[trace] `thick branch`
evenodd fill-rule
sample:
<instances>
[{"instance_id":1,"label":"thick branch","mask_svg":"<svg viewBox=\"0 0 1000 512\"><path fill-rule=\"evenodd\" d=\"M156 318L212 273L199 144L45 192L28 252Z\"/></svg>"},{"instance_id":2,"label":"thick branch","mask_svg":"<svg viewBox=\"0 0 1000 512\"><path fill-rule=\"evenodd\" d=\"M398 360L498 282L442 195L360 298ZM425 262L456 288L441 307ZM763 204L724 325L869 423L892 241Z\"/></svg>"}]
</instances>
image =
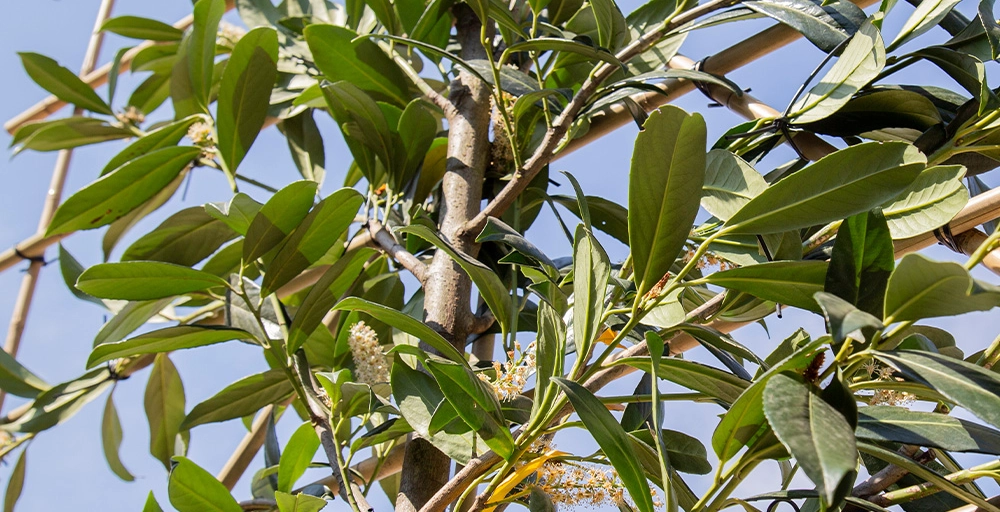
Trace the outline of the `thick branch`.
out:
<instances>
[{"instance_id":1,"label":"thick branch","mask_svg":"<svg viewBox=\"0 0 1000 512\"><path fill-rule=\"evenodd\" d=\"M394 260L409 271L422 285L426 283L427 277L427 266L419 259L400 245L384 226L376 220L373 219L368 222L368 230L370 237L374 244Z\"/></svg>"}]
</instances>

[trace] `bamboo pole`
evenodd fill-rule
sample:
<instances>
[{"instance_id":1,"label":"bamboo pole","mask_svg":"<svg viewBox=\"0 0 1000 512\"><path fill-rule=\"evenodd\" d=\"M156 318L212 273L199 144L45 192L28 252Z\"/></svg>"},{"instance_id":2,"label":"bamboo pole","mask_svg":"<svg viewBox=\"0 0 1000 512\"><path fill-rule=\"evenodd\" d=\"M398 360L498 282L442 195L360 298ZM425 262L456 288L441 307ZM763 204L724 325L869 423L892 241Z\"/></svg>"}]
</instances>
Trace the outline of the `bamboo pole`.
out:
<instances>
[{"instance_id":1,"label":"bamboo pole","mask_svg":"<svg viewBox=\"0 0 1000 512\"><path fill-rule=\"evenodd\" d=\"M17 355L37 284L40 271L44 264L44 250L33 256L28 269L22 280L9 327L4 349L12 358ZM58 153L51 180L44 202L37 229L38 233L44 233L47 229L54 213L60 202L72 155L72 150L63 150ZM114 5L114 0L102 0L98 12L81 67L80 75L84 76L93 71L103 43L104 35L99 29L109 17ZM0 410L7 394L0 390ZM74 115L82 115L82 109L76 108Z\"/></svg>"},{"instance_id":2,"label":"bamboo pole","mask_svg":"<svg viewBox=\"0 0 1000 512\"><path fill-rule=\"evenodd\" d=\"M68 104L54 96L49 96L6 122L3 127L11 134L24 125L28 123L45 119ZM81 79L92 88L100 87L108 82L111 71L112 63L108 63L95 70L93 66L81 74ZM154 42L146 41L134 47L123 55L118 72L120 74L130 69L131 63L135 56L141 51L154 45ZM174 27L182 30L188 28L193 22L193 15L188 15L173 24ZM227 0L226 5L227 12L235 7L235 0ZM95 34L100 27L96 26Z\"/></svg>"},{"instance_id":3,"label":"bamboo pole","mask_svg":"<svg viewBox=\"0 0 1000 512\"><path fill-rule=\"evenodd\" d=\"M244 437L236 449L217 476L217 478L231 492L257 453L264 444L266 436L268 421L275 407L274 405L268 405L261 409L252 425L251 429Z\"/></svg>"}]
</instances>

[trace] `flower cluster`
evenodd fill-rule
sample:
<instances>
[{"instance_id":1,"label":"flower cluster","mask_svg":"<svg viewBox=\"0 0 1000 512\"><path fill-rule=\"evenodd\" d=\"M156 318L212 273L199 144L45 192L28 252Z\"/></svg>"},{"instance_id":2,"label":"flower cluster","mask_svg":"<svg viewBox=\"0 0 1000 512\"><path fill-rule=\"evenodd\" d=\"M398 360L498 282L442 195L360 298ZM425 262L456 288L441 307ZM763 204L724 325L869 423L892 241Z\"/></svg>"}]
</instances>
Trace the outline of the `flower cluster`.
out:
<instances>
[{"instance_id":1,"label":"flower cluster","mask_svg":"<svg viewBox=\"0 0 1000 512\"><path fill-rule=\"evenodd\" d=\"M215 141L212 126L207 123L201 122L196 122L188 129L187 136L192 142L195 145L207 149L215 146Z\"/></svg>"},{"instance_id":2,"label":"flower cluster","mask_svg":"<svg viewBox=\"0 0 1000 512\"><path fill-rule=\"evenodd\" d=\"M710 251L707 251L696 264L696 268L699 270L703 270L707 268L716 267L720 271L732 269L739 266L725 259ZM689 247L683 258L684 263L689 263L695 254L696 249L692 247Z\"/></svg>"},{"instance_id":3,"label":"flower cluster","mask_svg":"<svg viewBox=\"0 0 1000 512\"><path fill-rule=\"evenodd\" d=\"M348 342L356 368L355 376L359 382L372 385L389 381L389 364L381 349L377 335L373 329L362 321L352 325L349 330Z\"/></svg>"},{"instance_id":4,"label":"flower cluster","mask_svg":"<svg viewBox=\"0 0 1000 512\"><path fill-rule=\"evenodd\" d=\"M549 496L554 503L569 506L601 507L607 505L617 505L627 503L628 498L623 485L614 469L606 470L601 466L589 464L574 464L550 461L544 464L536 474L535 485ZM651 491L655 507L663 506L655 490Z\"/></svg>"},{"instance_id":5,"label":"flower cluster","mask_svg":"<svg viewBox=\"0 0 1000 512\"><path fill-rule=\"evenodd\" d=\"M131 125L137 126L144 122L146 116L139 109L134 106L128 105L123 111L116 115L116 117L120 122Z\"/></svg>"},{"instance_id":6,"label":"flower cluster","mask_svg":"<svg viewBox=\"0 0 1000 512\"><path fill-rule=\"evenodd\" d=\"M521 345L515 341L515 350L508 352L508 363L502 364L494 360L493 367L497 377L491 380L485 373L478 373L479 378L490 385L499 400L506 400L511 399L521 393L525 386L528 378L535 370L536 359L534 341L529 345L525 351L521 351ZM515 360L515 352L521 352L520 357Z\"/></svg>"},{"instance_id":7,"label":"flower cluster","mask_svg":"<svg viewBox=\"0 0 1000 512\"><path fill-rule=\"evenodd\" d=\"M219 46L231 49L235 47L236 43L245 35L246 31L239 27L226 22L222 22L219 27L216 43Z\"/></svg>"},{"instance_id":8,"label":"flower cluster","mask_svg":"<svg viewBox=\"0 0 1000 512\"><path fill-rule=\"evenodd\" d=\"M907 406L911 404L915 399L914 395L906 392L889 389L876 389L870 399L869 405ZM885 381L903 381L903 379L892 376L896 372L893 368L886 366L882 366L871 360L866 363L863 367L866 371L871 379Z\"/></svg>"}]
</instances>

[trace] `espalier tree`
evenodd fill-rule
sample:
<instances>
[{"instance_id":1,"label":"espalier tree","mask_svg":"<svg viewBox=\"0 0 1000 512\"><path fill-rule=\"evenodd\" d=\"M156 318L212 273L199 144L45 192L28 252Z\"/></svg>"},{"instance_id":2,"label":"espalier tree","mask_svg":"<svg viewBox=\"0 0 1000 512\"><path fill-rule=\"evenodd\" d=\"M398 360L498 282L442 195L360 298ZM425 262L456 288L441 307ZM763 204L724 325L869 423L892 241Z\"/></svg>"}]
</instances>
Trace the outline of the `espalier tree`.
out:
<instances>
[{"instance_id":1,"label":"espalier tree","mask_svg":"<svg viewBox=\"0 0 1000 512\"><path fill-rule=\"evenodd\" d=\"M79 230L106 229L102 248L107 256L131 226L167 201L194 168L214 168L228 176L233 193L215 203L180 210L123 250L120 260L84 268L62 249L60 267L73 293L110 310L80 378L48 385L6 352L0 352L0 388L30 401L3 416L4 457L16 458L5 501L10 509L21 492L30 440L105 396L103 443L111 471L131 480L117 453L122 433L110 393L126 377L149 367L145 399L152 453L169 472L169 503L180 511L368 509L368 494L384 491L399 511L554 509L576 504L606 504L636 511L815 510L1000 511L976 481L1000 478L1000 459L964 469L954 453L1000 454L1000 341L964 355L950 334L923 321L1000 306L1000 287L972 278L969 269L992 260L1000 238L971 228L999 215L996 199L968 215L970 189L984 189L978 176L1000 165L1000 99L987 83L984 64L1000 55L1000 31L990 0L984 0L971 20L956 10L957 0L922 0L913 11L886 0L868 12L845 0L653 0L625 16L612 0L349 0L343 5L324 1L198 0L186 30L134 15L107 19L100 29L149 42L116 56L110 78L126 66L149 75L125 100L111 81L107 99L56 61L34 53L21 54L26 73L61 102L77 105L75 116L16 125L14 150L53 151L118 139L131 139L90 184L68 195L44 224L44 233L15 252L36 270L43 247ZM795 31L828 55L783 111L765 108L720 74L737 63L686 65L677 51L690 31L762 16L778 20L784 38ZM595 138L623 118L641 125L632 153L627 206L582 191L572 175L552 176L549 165L564 152ZM240 379L188 410L171 353L217 343L255 344L270 370ZM281 130L303 179L280 187L262 204L241 191L240 165L261 129L274 124ZM252 432L217 479L184 454L199 425L242 419ZM727 332L793 307L824 316L827 332L799 332L758 355ZM663 102L689 84L753 119L709 142L703 117ZM570 259L544 254L523 236L543 207L556 202L575 214ZM661 429L666 412L683 400L717 405L718 423L690 428L713 432L709 449L689 433ZM323 138L343 137L353 159L339 191L318 194L325 167ZM959 89L892 83L896 72L921 61L931 64ZM970 256L962 265L910 254L933 234ZM765 461L778 461L770 492L746 496L736 489ZM594 453L554 448L554 435L579 428L600 446ZM635 371L643 374L632 396L601 396L602 387ZM263 443L265 466L254 469L251 494L229 492ZM623 261L609 261L594 230L626 243L632 253ZM780 144L790 144L799 158L774 168L762 159ZM219 26L222 15L235 6L249 32ZM271 434L277 421L302 423L286 443ZM314 484L299 479L313 464L329 468L330 476ZM718 364L701 364L679 356L701 346ZM926 33L935 44L903 53L898 47ZM572 184L575 196L549 195L553 178ZM319 133L316 116L331 116L340 133ZM884 18L907 19L899 33L881 33ZM168 327L139 329L157 314L172 321ZM663 394L661 380L687 390ZM144 510L160 510L152 495Z\"/></svg>"}]
</instances>

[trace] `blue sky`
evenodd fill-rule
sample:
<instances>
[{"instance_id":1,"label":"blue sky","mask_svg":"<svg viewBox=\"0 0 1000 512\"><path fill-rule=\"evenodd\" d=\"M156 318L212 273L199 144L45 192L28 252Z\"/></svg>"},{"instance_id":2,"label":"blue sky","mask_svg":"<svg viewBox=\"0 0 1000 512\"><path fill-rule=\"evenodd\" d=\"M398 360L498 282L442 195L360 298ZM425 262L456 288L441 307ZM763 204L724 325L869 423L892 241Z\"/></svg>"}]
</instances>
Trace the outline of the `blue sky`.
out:
<instances>
[{"instance_id":1,"label":"blue sky","mask_svg":"<svg viewBox=\"0 0 1000 512\"><path fill-rule=\"evenodd\" d=\"M148 429L141 403L147 372L142 372L119 384L114 395L124 428L123 461L137 478L132 484L119 481L108 469L101 450L100 425L103 399L94 402L65 424L38 437L29 447L27 483L18 510L41 510L70 506L80 510L139 511L150 488L167 509L165 468L148 454ZM37 0L30 2L8 2L0 26L0 67L9 70L1 86L0 119L8 119L47 95L22 70L15 51L31 51L48 55L71 69L78 70L99 1ZM104 310L74 298L63 283L56 265L44 268L19 357L31 369L53 384L81 374L95 334L106 319ZM7 248L34 233L56 154L26 152L12 159L0 159L0 167L8 185L0 189L0 245ZM226 344L175 353L171 356L183 376L189 409L231 382L265 368L258 350L248 345ZM551 170L568 170L578 177L587 193L626 202L629 159L636 128L630 125L557 162ZM799 42L731 75L734 80L780 110L823 54L807 43ZM240 170L266 183L279 186L299 178L282 137L273 128L260 136ZM239 420L200 427L193 432L189 456L215 474L246 432ZM221 175L210 169L197 169L185 200L175 197L166 207L141 223L119 247L116 257L131 240L155 227L170 211L207 202L228 200L230 190ZM824 332L820 317L793 313L781 320L769 318L770 339L758 325L736 332L737 339L765 355L776 342L803 324L813 335ZM932 323L950 329L969 354L993 340L1000 315L996 311ZM681 52L698 60L771 23L763 21L732 25L692 35ZM67 185L70 192L88 184L123 144L111 143L75 151ZM720 410L710 405L670 405L667 426L706 440ZM325 138L328 170L325 194L339 187L350 159L339 133L324 115L317 115ZM114 13L140 15L172 22L191 11L187 0L160 1L118 0ZM550 213L545 211L528 236L552 257L568 255L569 246ZM742 119L721 108L706 109L707 100L696 92L676 102L685 109L701 111L708 121L710 141ZM64 245L85 265L99 263L102 230L75 234ZM10 315L21 278L21 265L0 275L0 316ZM898 76L911 83L953 85L930 68L915 66ZM775 471L763 471L743 487L749 493L776 487ZM886 24L886 33L894 35L912 8L902 1ZM110 61L117 49L135 42L111 35L107 39L99 63ZM259 456L234 492L238 499L249 498L249 475L264 464ZM619 262L627 253L625 247L604 236L609 255ZM138 81L126 73L119 87L118 107ZM574 450L586 451L594 445L585 433L571 436ZM299 424L290 416L278 426L283 441ZM927 252L937 259L964 260L938 247ZM607 393L631 393L635 380L629 379ZM942 32L937 29L915 41L941 40ZM378 511L388 510L388 503L380 495L372 500ZM0 469L0 486L5 486L12 461ZM262 201L266 194L249 186L243 190ZM639 5L638 0L620 2L626 13ZM996 276L979 269L976 276L996 282ZM693 351L690 357L711 362L704 353ZM310 470L305 479L322 477L321 470ZM161 109L151 119L169 117L168 109ZM347 509L335 501L326 510ZM773 164L789 158L787 150ZM21 403L11 397L8 408ZM571 193L564 184L557 193ZM705 482L692 481L697 491ZM963 1L963 11L975 6ZM66 108L56 116L70 115ZM238 23L233 13L226 19Z\"/></svg>"}]
</instances>

